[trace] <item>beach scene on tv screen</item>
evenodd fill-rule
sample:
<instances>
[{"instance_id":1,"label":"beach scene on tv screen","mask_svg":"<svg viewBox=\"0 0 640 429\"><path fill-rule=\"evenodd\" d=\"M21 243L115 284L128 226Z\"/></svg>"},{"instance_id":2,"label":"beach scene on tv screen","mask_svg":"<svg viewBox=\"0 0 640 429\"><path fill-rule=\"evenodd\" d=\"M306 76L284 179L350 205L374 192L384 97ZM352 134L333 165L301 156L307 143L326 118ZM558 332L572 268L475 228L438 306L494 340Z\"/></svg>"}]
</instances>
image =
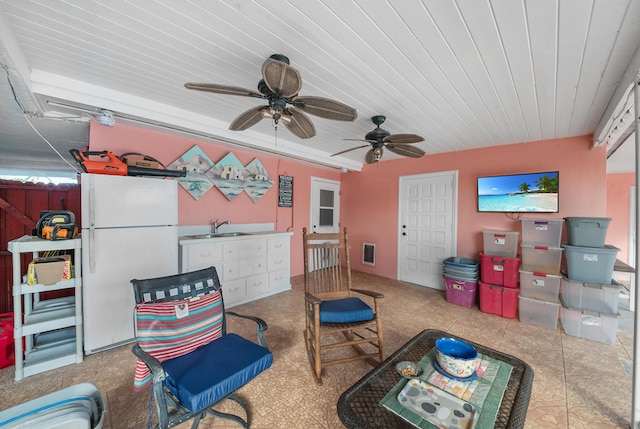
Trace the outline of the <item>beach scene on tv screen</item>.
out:
<instances>
[{"instance_id":1,"label":"beach scene on tv screen","mask_svg":"<svg viewBox=\"0 0 640 429\"><path fill-rule=\"evenodd\" d=\"M558 212L558 172L543 172L538 173L484 177L478 178L478 211L483 212Z\"/></svg>"}]
</instances>

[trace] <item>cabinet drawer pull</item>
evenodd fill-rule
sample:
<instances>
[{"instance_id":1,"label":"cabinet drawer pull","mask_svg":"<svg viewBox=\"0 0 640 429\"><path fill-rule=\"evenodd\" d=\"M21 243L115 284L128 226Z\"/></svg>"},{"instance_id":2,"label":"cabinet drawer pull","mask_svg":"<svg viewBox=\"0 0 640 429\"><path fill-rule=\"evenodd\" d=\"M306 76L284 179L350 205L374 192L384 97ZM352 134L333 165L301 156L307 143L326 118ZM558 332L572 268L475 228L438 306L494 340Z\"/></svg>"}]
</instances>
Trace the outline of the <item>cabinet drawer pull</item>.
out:
<instances>
[{"instance_id":1,"label":"cabinet drawer pull","mask_svg":"<svg viewBox=\"0 0 640 429\"><path fill-rule=\"evenodd\" d=\"M211 256L211 252L205 252L207 253L202 252L201 254L200 252L200 256L204 258L205 257Z\"/></svg>"}]
</instances>

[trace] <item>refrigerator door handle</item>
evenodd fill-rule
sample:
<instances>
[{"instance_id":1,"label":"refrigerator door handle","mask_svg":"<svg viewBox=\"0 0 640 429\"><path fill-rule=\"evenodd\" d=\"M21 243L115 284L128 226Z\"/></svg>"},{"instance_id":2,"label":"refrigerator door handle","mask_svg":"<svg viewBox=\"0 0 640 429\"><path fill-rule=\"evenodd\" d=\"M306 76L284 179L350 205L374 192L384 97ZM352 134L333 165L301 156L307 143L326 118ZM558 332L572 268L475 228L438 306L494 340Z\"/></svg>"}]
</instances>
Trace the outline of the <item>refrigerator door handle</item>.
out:
<instances>
[{"instance_id":1,"label":"refrigerator door handle","mask_svg":"<svg viewBox=\"0 0 640 429\"><path fill-rule=\"evenodd\" d=\"M88 209L89 215L89 265L90 273L95 273L95 183L93 175L89 175Z\"/></svg>"},{"instance_id":2,"label":"refrigerator door handle","mask_svg":"<svg viewBox=\"0 0 640 429\"><path fill-rule=\"evenodd\" d=\"M89 227L94 229L95 225L95 183L92 175L89 175L89 188L88 197Z\"/></svg>"},{"instance_id":3,"label":"refrigerator door handle","mask_svg":"<svg viewBox=\"0 0 640 429\"><path fill-rule=\"evenodd\" d=\"M92 226L89 230L89 267L90 273L95 273L95 228Z\"/></svg>"}]
</instances>

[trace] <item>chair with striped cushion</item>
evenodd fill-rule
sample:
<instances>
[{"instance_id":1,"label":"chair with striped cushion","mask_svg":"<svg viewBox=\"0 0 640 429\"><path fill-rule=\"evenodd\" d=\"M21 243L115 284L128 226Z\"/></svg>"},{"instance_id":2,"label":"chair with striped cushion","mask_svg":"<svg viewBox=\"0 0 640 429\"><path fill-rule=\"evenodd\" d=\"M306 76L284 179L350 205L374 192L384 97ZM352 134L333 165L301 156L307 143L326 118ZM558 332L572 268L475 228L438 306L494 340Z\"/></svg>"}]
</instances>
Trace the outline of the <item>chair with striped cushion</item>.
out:
<instances>
[{"instance_id":1,"label":"chair with striped cushion","mask_svg":"<svg viewBox=\"0 0 640 429\"><path fill-rule=\"evenodd\" d=\"M384 295L374 291L352 288L349 248L347 229L337 233L307 233L307 229L303 229L305 303L305 343L313 374L318 384L322 383L322 369L328 366L359 360L363 360L376 367L383 359L382 331L379 306Z\"/></svg>"},{"instance_id":2,"label":"chair with striped cushion","mask_svg":"<svg viewBox=\"0 0 640 429\"><path fill-rule=\"evenodd\" d=\"M151 384L158 415L158 429L170 428L193 418L192 428L196 428L203 417L208 413L218 417L232 420L246 428L250 426L250 415L247 404L234 392L272 365L272 353L268 350L263 335L268 325L261 319L225 310L222 290L215 266L198 271L170 276L132 281L136 303L135 320L137 344L132 349L138 358L134 382L134 390L139 390ZM257 344L233 333L227 333L226 316L234 316L252 320L256 323ZM246 417L221 412L213 409L214 405L225 399L233 400L243 408Z\"/></svg>"}]
</instances>

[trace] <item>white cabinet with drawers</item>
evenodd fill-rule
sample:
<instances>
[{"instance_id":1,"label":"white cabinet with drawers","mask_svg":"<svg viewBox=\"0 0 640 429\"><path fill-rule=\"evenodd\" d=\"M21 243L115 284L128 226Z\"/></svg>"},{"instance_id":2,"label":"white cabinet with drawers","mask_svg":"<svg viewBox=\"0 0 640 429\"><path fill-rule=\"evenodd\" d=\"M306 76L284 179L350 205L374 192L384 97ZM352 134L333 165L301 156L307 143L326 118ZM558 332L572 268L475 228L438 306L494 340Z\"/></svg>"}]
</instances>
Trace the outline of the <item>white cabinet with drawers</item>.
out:
<instances>
[{"instance_id":1,"label":"white cabinet with drawers","mask_svg":"<svg viewBox=\"0 0 640 429\"><path fill-rule=\"evenodd\" d=\"M212 266L216 267L222 284L225 305L231 307L291 289L290 276L290 237L293 232L268 232L264 233L251 233L239 235L207 238L189 237L182 237L179 242L180 272L188 272Z\"/></svg>"}]
</instances>

